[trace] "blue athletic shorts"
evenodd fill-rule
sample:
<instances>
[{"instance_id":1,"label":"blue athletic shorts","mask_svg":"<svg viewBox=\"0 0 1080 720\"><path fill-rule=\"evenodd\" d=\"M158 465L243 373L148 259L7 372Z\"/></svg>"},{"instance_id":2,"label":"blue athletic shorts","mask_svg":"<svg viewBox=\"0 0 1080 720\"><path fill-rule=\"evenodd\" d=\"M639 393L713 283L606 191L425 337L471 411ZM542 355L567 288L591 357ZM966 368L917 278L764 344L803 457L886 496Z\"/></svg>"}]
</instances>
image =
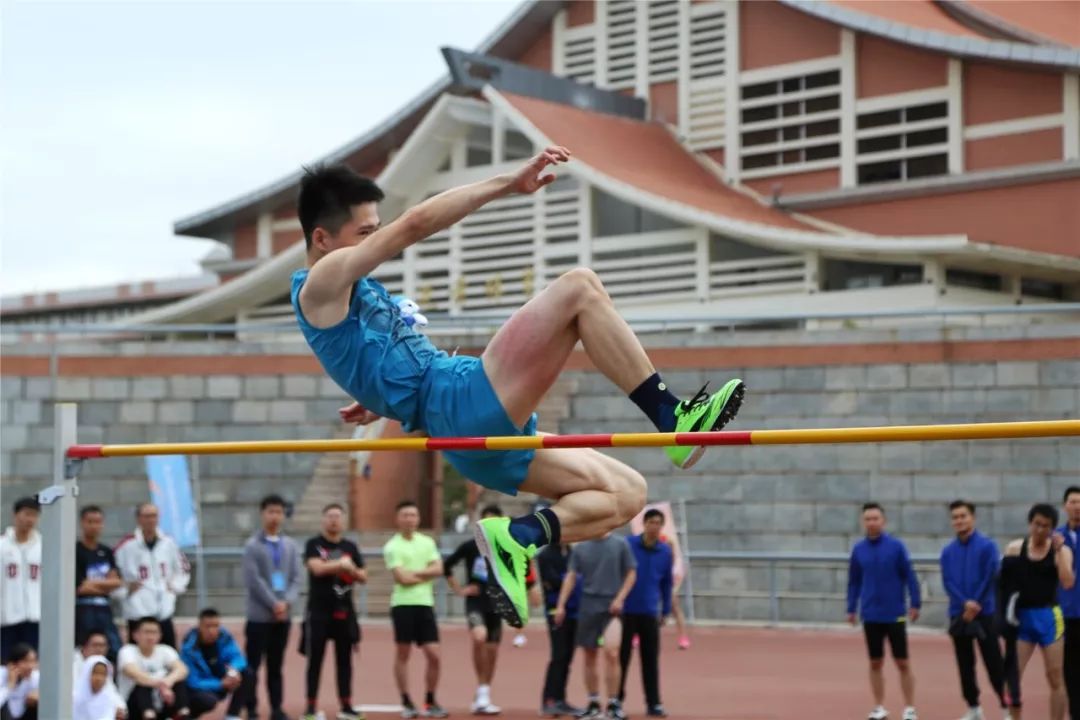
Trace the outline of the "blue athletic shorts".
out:
<instances>
[{"instance_id":1,"label":"blue athletic shorts","mask_svg":"<svg viewBox=\"0 0 1080 720\"><path fill-rule=\"evenodd\" d=\"M1060 607L1055 607L1029 608L1021 608L1017 610L1017 618L1019 622L1018 635L1019 640L1037 644L1043 647L1049 646L1064 636L1064 619Z\"/></svg>"},{"instance_id":2,"label":"blue athletic shorts","mask_svg":"<svg viewBox=\"0 0 1080 720\"><path fill-rule=\"evenodd\" d=\"M438 357L425 375L422 424L430 437L531 436L536 434L536 413L532 414L523 428L516 427L508 416L485 373L480 358L470 356ZM468 450L464 451L443 451L446 458L457 471L482 486L509 495L516 495L520 486L524 481L535 450Z\"/></svg>"}]
</instances>

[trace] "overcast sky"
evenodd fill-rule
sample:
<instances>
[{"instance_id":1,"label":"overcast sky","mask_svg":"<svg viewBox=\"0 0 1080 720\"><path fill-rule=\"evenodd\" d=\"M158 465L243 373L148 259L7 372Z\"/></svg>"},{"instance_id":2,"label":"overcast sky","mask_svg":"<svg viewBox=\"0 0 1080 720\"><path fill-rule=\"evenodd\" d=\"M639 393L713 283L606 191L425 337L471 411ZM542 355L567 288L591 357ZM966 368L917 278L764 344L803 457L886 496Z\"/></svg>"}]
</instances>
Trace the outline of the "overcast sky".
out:
<instances>
[{"instance_id":1,"label":"overcast sky","mask_svg":"<svg viewBox=\"0 0 1080 720\"><path fill-rule=\"evenodd\" d=\"M0 291L3 295L191 275L212 244L172 235L173 221L253 190L350 141L390 115L446 71L438 47L473 48L515 10L517 0L395 0L384 2L58 2L1 0L0 130L2 191L0 213Z\"/></svg>"}]
</instances>

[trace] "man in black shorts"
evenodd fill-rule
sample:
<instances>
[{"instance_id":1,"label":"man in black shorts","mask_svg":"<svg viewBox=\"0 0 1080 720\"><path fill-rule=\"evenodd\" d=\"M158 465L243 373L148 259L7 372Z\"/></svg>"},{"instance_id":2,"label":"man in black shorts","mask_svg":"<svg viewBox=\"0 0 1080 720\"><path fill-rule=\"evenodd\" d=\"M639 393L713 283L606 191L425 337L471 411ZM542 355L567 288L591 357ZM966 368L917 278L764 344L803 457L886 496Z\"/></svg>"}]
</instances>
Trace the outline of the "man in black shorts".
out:
<instances>
[{"instance_id":1,"label":"man in black shorts","mask_svg":"<svg viewBox=\"0 0 1080 720\"><path fill-rule=\"evenodd\" d=\"M314 720L317 716L317 698L324 653L328 640L334 640L337 688L341 706L336 720L358 720L364 716L351 706L352 653L360 643L360 630L353 602L352 584L367 582L361 552L353 542L344 538L345 512L341 505L334 503L324 507L322 518L322 533L306 542L304 557L309 573L309 600L302 633L301 646L307 657L307 709L303 718Z\"/></svg>"},{"instance_id":2,"label":"man in black shorts","mask_svg":"<svg viewBox=\"0 0 1080 720\"><path fill-rule=\"evenodd\" d=\"M605 681L609 698L606 717L612 720L626 720L619 698L620 678L620 651L622 628L619 618L625 599L636 581L636 561L624 537L607 534L601 538L584 542L575 546L570 561L570 567L562 585L554 618L555 625L561 625L565 621L567 604L578 582L582 584L575 644L585 651L585 682L590 702L582 718L598 718L604 715L600 703L597 661L602 648L605 662Z\"/></svg>"},{"instance_id":3,"label":"man in black shorts","mask_svg":"<svg viewBox=\"0 0 1080 720\"><path fill-rule=\"evenodd\" d=\"M392 573L395 585L391 598L391 610L396 646L394 673L403 704L402 718L415 718L419 716L408 691L408 662L413 643L420 647L426 659L424 717L447 717L448 713L436 702L435 695L440 673L440 654L438 629L434 613L433 580L443 575L441 556L434 540L428 535L418 532L420 518L419 507L413 501L403 501L397 506L396 521L398 532L383 546L385 565Z\"/></svg>"},{"instance_id":4,"label":"man in black shorts","mask_svg":"<svg viewBox=\"0 0 1080 720\"><path fill-rule=\"evenodd\" d=\"M491 702L490 687L494 674L502 631L502 618L493 609L487 594L488 570L485 558L480 553L475 539L469 539L460 545L444 563L444 574L451 589L458 595L465 598L466 617L472 640L472 656L478 684L471 710L476 715L496 715L502 710ZM463 560L467 571L467 583L463 586L454 578L453 570ZM489 505L482 510L481 519L504 516L502 510L497 505Z\"/></svg>"},{"instance_id":5,"label":"man in black shorts","mask_svg":"<svg viewBox=\"0 0 1080 720\"><path fill-rule=\"evenodd\" d=\"M914 680L908 657L906 620L918 620L921 603L919 585L906 548L902 542L885 532L885 516L883 507L871 501L863 506L862 519L866 537L855 545L850 558L847 597L848 622L856 624L856 608L861 612L869 657L871 689L876 706L868 716L869 720L884 720L888 715L884 705L884 641L888 639L894 660L900 673L901 687L905 702L902 720L918 720L914 704ZM905 589L910 596L910 611L908 611Z\"/></svg>"}]
</instances>

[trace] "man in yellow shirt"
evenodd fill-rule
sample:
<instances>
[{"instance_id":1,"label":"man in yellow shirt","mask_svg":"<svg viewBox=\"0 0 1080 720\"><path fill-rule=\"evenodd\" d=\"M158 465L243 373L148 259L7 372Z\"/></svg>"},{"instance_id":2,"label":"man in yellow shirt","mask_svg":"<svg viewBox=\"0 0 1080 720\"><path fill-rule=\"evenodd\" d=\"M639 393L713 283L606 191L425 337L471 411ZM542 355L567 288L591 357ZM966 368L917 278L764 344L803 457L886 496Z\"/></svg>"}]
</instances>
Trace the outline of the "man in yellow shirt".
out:
<instances>
[{"instance_id":1,"label":"man in yellow shirt","mask_svg":"<svg viewBox=\"0 0 1080 720\"><path fill-rule=\"evenodd\" d=\"M403 501L397 505L396 520L398 531L383 547L385 565L393 575L395 584L391 599L391 612L397 649L394 668L395 679L400 692L403 706L402 718L415 718L420 715L408 694L408 663L413 643L420 647L426 658L425 688L426 693L423 713L425 717L444 718L449 715L436 701L435 694L440 672L439 636L434 611L433 579L443 576L442 560L435 542L431 537L419 532L420 515L417 503L410 501Z\"/></svg>"}]
</instances>

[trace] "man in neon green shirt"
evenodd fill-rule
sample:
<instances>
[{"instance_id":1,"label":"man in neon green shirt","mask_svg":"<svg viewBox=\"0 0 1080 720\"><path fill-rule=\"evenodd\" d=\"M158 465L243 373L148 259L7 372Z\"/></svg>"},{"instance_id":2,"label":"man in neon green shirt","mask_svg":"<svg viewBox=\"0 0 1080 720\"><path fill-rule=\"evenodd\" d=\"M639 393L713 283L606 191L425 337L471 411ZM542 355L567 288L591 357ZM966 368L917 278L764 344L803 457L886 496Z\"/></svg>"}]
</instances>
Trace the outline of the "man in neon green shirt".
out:
<instances>
[{"instance_id":1,"label":"man in neon green shirt","mask_svg":"<svg viewBox=\"0 0 1080 720\"><path fill-rule=\"evenodd\" d=\"M444 718L449 714L434 700L440 672L439 636L434 611L433 579L443 576L443 566L439 551L432 537L419 532L420 516L418 505L411 501L403 501L397 505L396 522L399 531L383 547L385 565L393 575L395 584L391 599L391 612L397 649L394 668L395 679L402 698L402 718L415 718L419 715L408 693L408 663L412 644L419 646L426 657L426 693L423 715L427 717Z\"/></svg>"}]
</instances>

